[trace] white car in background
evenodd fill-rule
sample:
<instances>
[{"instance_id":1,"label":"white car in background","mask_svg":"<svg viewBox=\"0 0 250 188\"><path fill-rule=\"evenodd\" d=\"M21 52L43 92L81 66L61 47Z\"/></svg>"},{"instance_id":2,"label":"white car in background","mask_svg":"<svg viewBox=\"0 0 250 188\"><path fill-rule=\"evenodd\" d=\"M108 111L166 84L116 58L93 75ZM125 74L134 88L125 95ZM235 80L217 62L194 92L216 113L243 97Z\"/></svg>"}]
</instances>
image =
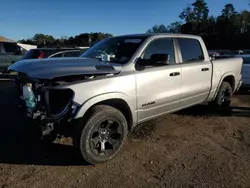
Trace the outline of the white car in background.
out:
<instances>
[{"instance_id":1,"label":"white car in background","mask_svg":"<svg viewBox=\"0 0 250 188\"><path fill-rule=\"evenodd\" d=\"M242 82L242 87L250 87L250 54L240 54L242 55L237 55L235 56L240 57L243 59L242 77L243 83Z\"/></svg>"}]
</instances>

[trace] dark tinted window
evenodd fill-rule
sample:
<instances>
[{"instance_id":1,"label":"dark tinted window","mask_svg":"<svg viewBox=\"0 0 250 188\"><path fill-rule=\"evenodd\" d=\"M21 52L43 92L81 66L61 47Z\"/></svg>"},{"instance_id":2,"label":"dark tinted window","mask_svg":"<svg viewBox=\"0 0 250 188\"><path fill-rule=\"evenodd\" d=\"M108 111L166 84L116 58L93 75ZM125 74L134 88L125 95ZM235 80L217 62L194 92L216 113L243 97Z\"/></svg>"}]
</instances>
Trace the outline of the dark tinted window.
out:
<instances>
[{"instance_id":1,"label":"dark tinted window","mask_svg":"<svg viewBox=\"0 0 250 188\"><path fill-rule=\"evenodd\" d=\"M171 39L165 38L167 39L157 39L153 41L147 46L142 58L145 59L150 59L150 58L152 54L168 54L170 57L170 63L173 64L175 63L175 59L174 48L172 39Z\"/></svg>"},{"instance_id":2,"label":"dark tinted window","mask_svg":"<svg viewBox=\"0 0 250 188\"><path fill-rule=\"evenodd\" d=\"M4 43L4 46L6 53L11 53L15 54L22 51L21 50L21 49L17 44L13 43Z\"/></svg>"},{"instance_id":3,"label":"dark tinted window","mask_svg":"<svg viewBox=\"0 0 250 188\"><path fill-rule=\"evenodd\" d=\"M195 39L179 38L178 41L181 51L183 62L188 62L199 61L204 60L204 57L202 49L198 40Z\"/></svg>"},{"instance_id":4,"label":"dark tinted window","mask_svg":"<svg viewBox=\"0 0 250 188\"><path fill-rule=\"evenodd\" d=\"M74 51L70 52L64 52L64 57L77 57L81 55L80 51Z\"/></svg>"}]
</instances>

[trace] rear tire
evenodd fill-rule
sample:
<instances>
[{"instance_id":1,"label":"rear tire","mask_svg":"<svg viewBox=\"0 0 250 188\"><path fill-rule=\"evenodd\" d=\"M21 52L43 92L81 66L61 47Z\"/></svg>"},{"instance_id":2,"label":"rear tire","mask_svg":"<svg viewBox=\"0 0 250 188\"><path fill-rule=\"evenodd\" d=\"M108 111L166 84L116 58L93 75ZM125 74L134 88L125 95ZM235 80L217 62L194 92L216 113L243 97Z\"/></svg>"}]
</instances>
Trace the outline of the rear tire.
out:
<instances>
[{"instance_id":1,"label":"rear tire","mask_svg":"<svg viewBox=\"0 0 250 188\"><path fill-rule=\"evenodd\" d=\"M231 85L227 82L222 82L221 86L220 87L216 97L213 101L209 103L210 105L211 106L217 110L225 110L229 109L233 93L233 91Z\"/></svg>"},{"instance_id":2,"label":"rear tire","mask_svg":"<svg viewBox=\"0 0 250 188\"><path fill-rule=\"evenodd\" d=\"M75 146L79 149L82 156L87 163L94 164L103 163L115 157L122 147L126 137L127 133L127 124L126 120L124 116L120 111L115 108L109 106L103 105L99 105L94 107L93 107L87 117L82 119L77 123L75 133L73 139L74 146Z\"/></svg>"}]
</instances>

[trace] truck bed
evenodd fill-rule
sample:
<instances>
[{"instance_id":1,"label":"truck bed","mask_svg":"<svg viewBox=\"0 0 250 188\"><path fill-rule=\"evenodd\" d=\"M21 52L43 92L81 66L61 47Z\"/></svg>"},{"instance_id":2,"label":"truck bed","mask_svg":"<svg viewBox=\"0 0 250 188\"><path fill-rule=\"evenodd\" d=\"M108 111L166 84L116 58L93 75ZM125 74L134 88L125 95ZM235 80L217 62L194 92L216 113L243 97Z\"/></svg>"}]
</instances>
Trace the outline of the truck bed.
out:
<instances>
[{"instance_id":1,"label":"truck bed","mask_svg":"<svg viewBox=\"0 0 250 188\"><path fill-rule=\"evenodd\" d=\"M212 60L213 72L212 78L211 83L212 81L211 92L210 97L215 94L223 79L228 75L233 75L235 79L234 82L235 87L233 89L234 93L237 89L237 85L241 82L242 72L243 59L242 58L234 57L232 58L227 58ZM231 71L234 70L234 72Z\"/></svg>"}]
</instances>

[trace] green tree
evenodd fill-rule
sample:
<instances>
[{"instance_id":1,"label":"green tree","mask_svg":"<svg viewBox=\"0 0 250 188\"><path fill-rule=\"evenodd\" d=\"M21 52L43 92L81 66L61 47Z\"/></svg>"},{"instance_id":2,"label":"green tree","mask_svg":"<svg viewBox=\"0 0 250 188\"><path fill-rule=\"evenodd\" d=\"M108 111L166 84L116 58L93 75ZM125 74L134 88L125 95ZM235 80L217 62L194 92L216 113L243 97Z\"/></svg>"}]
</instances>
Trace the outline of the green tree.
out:
<instances>
[{"instance_id":1,"label":"green tree","mask_svg":"<svg viewBox=\"0 0 250 188\"><path fill-rule=\"evenodd\" d=\"M180 13L179 17L186 22L193 22L194 20L194 14L193 9L189 6L187 7Z\"/></svg>"},{"instance_id":2,"label":"green tree","mask_svg":"<svg viewBox=\"0 0 250 188\"><path fill-rule=\"evenodd\" d=\"M222 9L222 13L221 16L225 18L229 19L238 14L235 9L233 5L234 4L226 4L223 10Z\"/></svg>"},{"instance_id":3,"label":"green tree","mask_svg":"<svg viewBox=\"0 0 250 188\"><path fill-rule=\"evenodd\" d=\"M181 33L186 33L200 35L204 40L206 44L209 49L241 49L245 48L249 49L250 39L250 13L247 9L239 13L234 8L233 4L226 4L218 17L209 16L209 9L205 0L195 0L195 2L183 9L179 16L184 23L175 22L164 28L164 32L169 32L178 33L181 29ZM149 33L154 32L159 32L160 30L158 25L157 25L148 30Z\"/></svg>"},{"instance_id":4,"label":"green tree","mask_svg":"<svg viewBox=\"0 0 250 188\"><path fill-rule=\"evenodd\" d=\"M194 23L201 22L208 19L209 10L206 2L204 1L206 0L196 0L193 4L192 2L192 6L189 6L184 9L179 16L179 17L187 23Z\"/></svg>"},{"instance_id":5,"label":"green tree","mask_svg":"<svg viewBox=\"0 0 250 188\"><path fill-rule=\"evenodd\" d=\"M201 22L208 19L209 10L206 2L204 1L206 0L197 0L192 4L193 8L194 21L199 22Z\"/></svg>"},{"instance_id":6,"label":"green tree","mask_svg":"<svg viewBox=\"0 0 250 188\"><path fill-rule=\"evenodd\" d=\"M33 38L32 38L38 46L44 46L53 44L55 42L55 38L53 36L39 33L37 34L35 34Z\"/></svg>"},{"instance_id":7,"label":"green tree","mask_svg":"<svg viewBox=\"0 0 250 188\"><path fill-rule=\"evenodd\" d=\"M207 4L204 0L197 0L190 6L189 6L183 10L179 16L180 18L186 22L186 23L182 25L181 30L181 32L192 34L198 34L202 33L203 34L206 27L207 27L206 23L207 25L209 10Z\"/></svg>"},{"instance_id":8,"label":"green tree","mask_svg":"<svg viewBox=\"0 0 250 188\"><path fill-rule=\"evenodd\" d=\"M112 35L108 33L103 33L99 32L97 33L84 33L74 36L75 37L71 36L72 37L63 36L57 39L50 35L43 34L39 33L34 35L32 38L28 39L25 40L25 39L20 40L19 42L27 44L31 44L36 45L39 47L69 47L86 46L90 46L89 39L90 37L92 40L91 44L96 44L94 43L98 42L103 39L108 37L112 37Z\"/></svg>"},{"instance_id":9,"label":"green tree","mask_svg":"<svg viewBox=\"0 0 250 188\"><path fill-rule=\"evenodd\" d=\"M167 28L167 32L172 33L181 33L181 29L182 23L177 21L178 22L171 23Z\"/></svg>"},{"instance_id":10,"label":"green tree","mask_svg":"<svg viewBox=\"0 0 250 188\"><path fill-rule=\"evenodd\" d=\"M147 33L167 33L168 31L168 30L165 25L161 24L162 25L155 25L151 28L148 30L147 29Z\"/></svg>"},{"instance_id":11,"label":"green tree","mask_svg":"<svg viewBox=\"0 0 250 188\"><path fill-rule=\"evenodd\" d=\"M244 12L243 10L239 16L240 16L241 29L241 33L245 33L249 31L250 31L250 12L246 10L244 10Z\"/></svg>"}]
</instances>

